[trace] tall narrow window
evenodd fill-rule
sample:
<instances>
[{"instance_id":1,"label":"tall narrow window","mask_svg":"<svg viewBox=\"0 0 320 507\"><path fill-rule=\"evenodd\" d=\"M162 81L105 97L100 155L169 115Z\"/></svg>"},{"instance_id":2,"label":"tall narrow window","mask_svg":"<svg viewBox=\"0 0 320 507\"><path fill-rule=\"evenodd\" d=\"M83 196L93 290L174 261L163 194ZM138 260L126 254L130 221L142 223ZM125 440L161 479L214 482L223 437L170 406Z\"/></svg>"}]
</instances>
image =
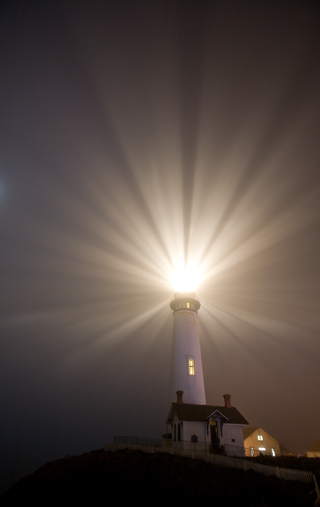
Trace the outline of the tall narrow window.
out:
<instances>
[{"instance_id":1,"label":"tall narrow window","mask_svg":"<svg viewBox=\"0 0 320 507\"><path fill-rule=\"evenodd\" d=\"M189 359L188 361L189 371L189 375L195 375L195 370L194 359Z\"/></svg>"}]
</instances>

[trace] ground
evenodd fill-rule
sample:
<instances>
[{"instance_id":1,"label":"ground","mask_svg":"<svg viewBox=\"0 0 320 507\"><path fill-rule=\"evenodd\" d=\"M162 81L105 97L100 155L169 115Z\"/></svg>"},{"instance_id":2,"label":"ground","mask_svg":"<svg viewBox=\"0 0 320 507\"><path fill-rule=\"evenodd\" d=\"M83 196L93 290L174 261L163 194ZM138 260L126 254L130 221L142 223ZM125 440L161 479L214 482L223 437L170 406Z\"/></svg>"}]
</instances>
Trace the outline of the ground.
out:
<instances>
[{"instance_id":1,"label":"ground","mask_svg":"<svg viewBox=\"0 0 320 507\"><path fill-rule=\"evenodd\" d=\"M108 501L116 497L117 501L138 501L149 504L152 500L173 502L210 501L210 505L232 505L240 503L251 507L284 505L297 506L313 506L316 499L312 484L284 481L264 476L252 471L243 471L215 466L200 460L175 456L165 453L157 453L151 454L140 451L126 449L112 453L99 450L74 457L70 457L46 464L33 474L22 479L0 498L2 505L11 505L16 501L32 501L33 505L42 505L49 501L96 502L104 498Z\"/></svg>"}]
</instances>

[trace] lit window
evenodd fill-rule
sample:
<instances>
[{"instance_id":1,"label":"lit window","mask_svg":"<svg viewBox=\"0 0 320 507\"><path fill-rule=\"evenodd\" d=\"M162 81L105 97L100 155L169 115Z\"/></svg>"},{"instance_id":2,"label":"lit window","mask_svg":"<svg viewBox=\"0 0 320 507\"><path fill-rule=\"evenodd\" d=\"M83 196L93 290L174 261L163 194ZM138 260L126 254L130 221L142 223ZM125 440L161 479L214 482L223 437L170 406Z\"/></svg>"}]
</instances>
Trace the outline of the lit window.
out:
<instances>
[{"instance_id":1,"label":"lit window","mask_svg":"<svg viewBox=\"0 0 320 507\"><path fill-rule=\"evenodd\" d=\"M188 362L189 371L189 375L195 375L195 370L194 359L189 359Z\"/></svg>"},{"instance_id":2,"label":"lit window","mask_svg":"<svg viewBox=\"0 0 320 507\"><path fill-rule=\"evenodd\" d=\"M250 447L250 453L251 457L254 457L255 452L254 451L254 447Z\"/></svg>"},{"instance_id":3,"label":"lit window","mask_svg":"<svg viewBox=\"0 0 320 507\"><path fill-rule=\"evenodd\" d=\"M263 435L257 435L258 442L259 441L263 441Z\"/></svg>"},{"instance_id":4,"label":"lit window","mask_svg":"<svg viewBox=\"0 0 320 507\"><path fill-rule=\"evenodd\" d=\"M273 448L271 448L271 453L274 458L276 456L275 449Z\"/></svg>"},{"instance_id":5,"label":"lit window","mask_svg":"<svg viewBox=\"0 0 320 507\"><path fill-rule=\"evenodd\" d=\"M266 448L264 447L259 447L259 451L261 452L262 451L266 451Z\"/></svg>"},{"instance_id":6,"label":"lit window","mask_svg":"<svg viewBox=\"0 0 320 507\"><path fill-rule=\"evenodd\" d=\"M190 303L186 302L188 303L186 305L189 310L190 307Z\"/></svg>"}]
</instances>

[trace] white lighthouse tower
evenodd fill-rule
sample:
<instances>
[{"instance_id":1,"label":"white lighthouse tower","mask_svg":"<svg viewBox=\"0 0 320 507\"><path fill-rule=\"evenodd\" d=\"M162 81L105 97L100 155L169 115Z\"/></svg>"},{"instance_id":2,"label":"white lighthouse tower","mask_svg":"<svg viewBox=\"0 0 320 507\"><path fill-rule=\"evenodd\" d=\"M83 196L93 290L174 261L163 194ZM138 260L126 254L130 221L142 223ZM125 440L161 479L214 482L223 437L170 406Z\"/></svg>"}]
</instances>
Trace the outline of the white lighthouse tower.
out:
<instances>
[{"instance_id":1,"label":"white lighthouse tower","mask_svg":"<svg viewBox=\"0 0 320 507\"><path fill-rule=\"evenodd\" d=\"M200 346L198 323L198 311L200 307L200 303L194 292L176 292L170 306L173 311L173 333L170 382L169 402L173 404L176 400L178 391L183 391L183 399L184 403L200 405L206 405L203 371Z\"/></svg>"}]
</instances>

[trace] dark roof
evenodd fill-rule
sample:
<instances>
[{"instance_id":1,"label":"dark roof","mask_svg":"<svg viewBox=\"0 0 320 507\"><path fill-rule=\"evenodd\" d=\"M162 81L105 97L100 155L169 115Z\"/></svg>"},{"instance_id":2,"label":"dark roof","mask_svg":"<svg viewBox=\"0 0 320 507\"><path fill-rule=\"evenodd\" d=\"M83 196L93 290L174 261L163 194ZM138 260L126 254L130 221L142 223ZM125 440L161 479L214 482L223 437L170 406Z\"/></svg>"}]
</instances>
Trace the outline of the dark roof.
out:
<instances>
[{"instance_id":1,"label":"dark roof","mask_svg":"<svg viewBox=\"0 0 320 507\"><path fill-rule=\"evenodd\" d=\"M180 421L205 421L209 419L215 412L219 412L225 419L224 423L235 424L243 424L247 425L248 423L246 420L235 407L216 406L208 405L184 404L172 403L168 416L168 420L172 419L175 412Z\"/></svg>"}]
</instances>

